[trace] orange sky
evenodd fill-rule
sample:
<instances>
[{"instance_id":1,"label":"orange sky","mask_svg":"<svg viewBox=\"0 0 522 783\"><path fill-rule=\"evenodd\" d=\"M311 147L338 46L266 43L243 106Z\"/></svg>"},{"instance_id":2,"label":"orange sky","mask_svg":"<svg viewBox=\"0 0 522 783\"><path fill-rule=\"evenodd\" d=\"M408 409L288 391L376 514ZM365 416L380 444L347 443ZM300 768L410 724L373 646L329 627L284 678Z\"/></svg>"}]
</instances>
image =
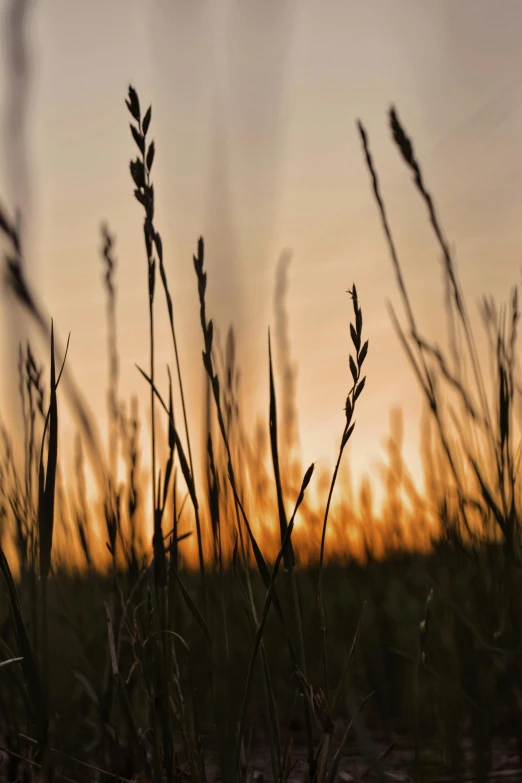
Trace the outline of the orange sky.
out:
<instances>
[{"instance_id":1,"label":"orange sky","mask_svg":"<svg viewBox=\"0 0 522 783\"><path fill-rule=\"evenodd\" d=\"M522 5L516 0L363 1L263 0L91 0L87 3L33 0L28 6L29 102L26 139L26 184L18 177L24 137L10 129L9 50L4 36L0 50L0 191L2 203L18 203L28 212L28 256L43 299L62 336L72 331L70 365L103 424L105 411L105 315L99 254L101 221L107 218L116 240L122 395L139 392L144 404L148 395L133 363L147 364L148 343L146 277L140 210L133 198L128 162L135 154L124 101L129 80L153 107L151 133L156 142L155 177L158 226L164 239L193 429L201 422L202 365L196 282L191 259L200 233L207 243L209 311L223 334L231 321L237 325L247 422L268 411L267 328L274 323L272 302L277 258L284 247L293 249L288 304L293 358L299 365L297 396L303 462L333 463L343 425L343 408L350 378L348 366L350 302L346 290L356 281L370 345L367 387L360 404L351 452L356 479L382 458L390 407L403 405L405 416L405 456L418 477L420 395L390 324L385 300L400 304L354 122L360 117L367 127L413 300L430 335L444 337L439 259L424 213L389 136L386 112L393 101L410 133L453 248L470 307L484 291L503 299L519 275L522 202ZM172 360L166 320L161 320L157 368ZM4 345L13 339L13 322L3 319ZM0 393L5 400L7 379L0 377ZM12 0L0 0L4 19Z\"/></svg>"}]
</instances>

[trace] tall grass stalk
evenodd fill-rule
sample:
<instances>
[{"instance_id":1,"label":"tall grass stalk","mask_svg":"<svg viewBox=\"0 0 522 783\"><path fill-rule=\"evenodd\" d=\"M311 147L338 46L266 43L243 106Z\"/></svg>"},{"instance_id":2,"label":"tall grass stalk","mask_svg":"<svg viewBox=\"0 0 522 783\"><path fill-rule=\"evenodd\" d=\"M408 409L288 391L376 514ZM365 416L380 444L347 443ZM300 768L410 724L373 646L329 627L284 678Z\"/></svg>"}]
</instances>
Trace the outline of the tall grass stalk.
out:
<instances>
[{"instance_id":1,"label":"tall grass stalk","mask_svg":"<svg viewBox=\"0 0 522 783\"><path fill-rule=\"evenodd\" d=\"M131 125L132 134L142 156L131 162L131 174L136 187L135 196L145 209L144 234L148 261L149 279L149 317L151 325L150 352L151 356L150 377L154 385L153 358L154 351L153 322L153 305L156 265L155 251L158 262L160 275L166 299L170 327L174 350L187 445L188 462L193 483L195 477L182 377L177 340L174 322L174 311L164 263L162 239L154 224L154 190L151 180L151 170L155 156L155 145L153 140L147 147L146 138L151 118L151 107L147 110L142 123L138 95L133 87L129 86L127 106L138 126ZM199 563L206 615L208 608L208 599L206 585L202 531L199 510L195 508ZM156 488L155 456L153 462L153 520L158 516L155 502ZM157 556L163 560L159 543L161 530L154 530L157 541ZM151 424L154 424L154 391L151 387ZM155 454L154 425L152 450Z\"/></svg>"},{"instance_id":2,"label":"tall grass stalk","mask_svg":"<svg viewBox=\"0 0 522 783\"><path fill-rule=\"evenodd\" d=\"M156 466L156 434L154 385L155 381L155 344L154 321L154 302L156 271L156 260L153 250L153 235L154 193L150 175L150 170L154 156L154 144L146 148L146 138L151 116L151 109L149 108L142 120L138 95L133 87L129 86L126 103L129 111L138 126L130 124L131 133L142 156L131 161L130 172L136 188L135 197L142 205L145 211L143 230L146 251L147 267L149 329L149 361L151 385L150 397L151 445L151 468L152 474L151 483L152 517L154 527L153 538L153 545L155 557L155 568L161 571L160 581L164 582L164 556L162 532L157 523L156 488L157 475Z\"/></svg>"},{"instance_id":3,"label":"tall grass stalk","mask_svg":"<svg viewBox=\"0 0 522 783\"><path fill-rule=\"evenodd\" d=\"M266 566L240 501L229 441L222 409L219 379L215 372L212 357L213 325L212 321L207 321L205 296L207 279L204 267L204 244L201 238L198 243L198 252L194 259L194 264L198 281L198 289L200 304L200 317L204 340L203 362L209 378L217 412L218 421L227 457L227 473L234 497L238 538L243 550L246 591L254 623L259 627L250 581L248 562L242 530L241 515L246 526L261 575L266 581ZM278 474L278 464L275 401L272 382L270 415L271 425L271 436L274 447L276 478ZM271 689L265 650L261 636L259 642L265 675L265 689L268 706L272 700L270 695ZM282 535L285 521L282 500L281 484L279 480L278 497L278 504L280 511L280 522ZM240 725L236 751L236 760L239 764L239 753L243 737L243 726L240 720ZM281 556L285 557L286 548L289 544L285 529L282 543ZM279 728L271 718L271 728L276 744ZM282 612L278 612L284 627L285 625ZM296 509L301 501L302 488ZM274 582L270 592L276 591ZM313 764L313 757L308 760ZM270 583L266 588L270 591ZM310 746L310 732L308 732ZM286 557L290 557L287 552Z\"/></svg>"},{"instance_id":4,"label":"tall grass stalk","mask_svg":"<svg viewBox=\"0 0 522 783\"><path fill-rule=\"evenodd\" d=\"M366 376L361 378L362 367L368 352L368 340L362 343L362 330L363 324L362 311L359 305L355 283L350 292L355 318L355 325L350 323L350 331L352 343L355 349L356 356L355 361L350 354L349 363L353 384L347 397L345 407L346 421L341 440L338 456L331 481L326 504L322 528L319 562L318 605L322 638L322 645L324 690L328 701L329 695L329 686L328 663L326 633L326 621L324 607L323 579L325 544L328 518L334 489L344 450L353 432L355 425L353 418L355 410L355 404L365 386Z\"/></svg>"},{"instance_id":5,"label":"tall grass stalk","mask_svg":"<svg viewBox=\"0 0 522 783\"><path fill-rule=\"evenodd\" d=\"M244 572L246 587L246 602L254 627L259 627L256 608L254 601L250 579L248 559L239 510L239 503L238 486L232 459L230 444L222 407L219 379L214 369L212 350L214 329L212 321L207 321L206 310L206 292L207 276L204 267L204 243L201 237L198 242L197 255L193 257L194 266L198 282L198 293L200 305L200 319L204 340L203 363L209 379L216 409L219 427L226 453L228 478L233 492L235 508L238 541L240 542L244 561ZM272 689L269 674L269 669L264 646L261 635L259 641L263 665L266 700L269 708L271 739L271 752L273 763L276 763L273 744L278 744L277 736L279 729L270 712L271 696ZM241 718L239 725L238 735L236 739L235 762L231 772L234 780L240 773L239 765L243 739L244 722ZM276 767L273 771L275 776L278 772Z\"/></svg>"},{"instance_id":6,"label":"tall grass stalk","mask_svg":"<svg viewBox=\"0 0 522 783\"><path fill-rule=\"evenodd\" d=\"M284 542L288 525L287 521L283 493L283 488L280 473L280 464L278 448L277 410L270 338L269 334L268 350L269 354L269 382L270 394L269 417L269 428L273 466L276 488L280 533L281 547ZM299 664L300 670L306 678L306 659L299 596L295 571L295 556L290 539L286 546L286 550L283 555L285 568L289 574L293 605L294 620L298 638ZM311 775L315 773L314 745L312 730L312 720L307 700L303 698L303 707L307 738L308 750L308 764Z\"/></svg>"}]
</instances>

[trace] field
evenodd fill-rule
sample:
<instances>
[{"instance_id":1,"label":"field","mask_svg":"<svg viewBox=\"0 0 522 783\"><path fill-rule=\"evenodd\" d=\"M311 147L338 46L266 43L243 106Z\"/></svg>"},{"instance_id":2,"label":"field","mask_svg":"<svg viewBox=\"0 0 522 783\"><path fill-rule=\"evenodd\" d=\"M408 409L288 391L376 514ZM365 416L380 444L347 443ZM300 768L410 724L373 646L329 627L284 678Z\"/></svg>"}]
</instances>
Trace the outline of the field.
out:
<instances>
[{"instance_id":1,"label":"field","mask_svg":"<svg viewBox=\"0 0 522 783\"><path fill-rule=\"evenodd\" d=\"M410 140L394 109L389 124L398 150L425 205L442 260L447 293L448 351L420 334L397 253L366 131L359 123L362 149L397 279L407 325L391 310L391 319L426 400L425 498L409 482L399 453L392 459L383 519L376 518L367 486L356 500L348 494L343 478L343 457L354 432L358 399L365 391L364 365L369 347L357 285L350 286L347 317L352 382L344 401L346 417L334 471L326 478L319 507L307 497L314 470L290 458L280 434L283 424L269 342L270 393L266 444L247 437L242 427L233 350L220 351L206 303L205 243L199 238L193 259L202 333L203 363L207 376L207 455L203 481L194 466L172 304L160 231L155 223L154 142L150 141L151 109L144 111L132 86L126 100L138 156L129 164L134 196L142 216L149 305L150 365L139 370L150 391L152 486L141 474L140 412L124 405L119 397L115 258L111 231L103 229L109 372L110 447L105 454L85 401L67 373L67 359L25 276L21 236L5 210L0 212L9 287L50 346L48 368L41 367L30 346L21 346L18 380L23 412L23 436L3 430L1 462L0 746L4 779L194 781L380 780L415 781L522 779L522 674L519 452L520 393L516 347L519 315L517 290L504 308L485 297L481 312L490 343L492 372L485 376L450 250ZM156 378L154 312L166 303L171 329L173 360L167 389ZM60 460L59 413L63 396L75 409L80 435L75 464ZM97 502L86 491L86 474L97 484ZM193 560L184 555L187 536L195 541Z\"/></svg>"}]
</instances>

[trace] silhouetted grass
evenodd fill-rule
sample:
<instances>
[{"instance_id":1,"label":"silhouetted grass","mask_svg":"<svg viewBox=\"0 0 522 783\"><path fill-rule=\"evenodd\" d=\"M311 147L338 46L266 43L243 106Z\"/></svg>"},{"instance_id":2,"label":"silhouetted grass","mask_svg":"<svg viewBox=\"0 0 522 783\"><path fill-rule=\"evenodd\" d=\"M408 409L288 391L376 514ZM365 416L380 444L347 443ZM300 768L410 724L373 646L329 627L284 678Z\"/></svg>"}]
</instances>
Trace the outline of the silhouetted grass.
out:
<instances>
[{"instance_id":1,"label":"silhouetted grass","mask_svg":"<svg viewBox=\"0 0 522 783\"><path fill-rule=\"evenodd\" d=\"M263 774L283 783L291 778L328 783L338 779L459 780L472 769L476 780L486 780L501 763L497 741L514 778L522 749L522 671L519 468L516 343L519 315L517 294L500 314L488 298L482 308L495 370L490 388L484 379L467 310L449 247L410 141L394 110L390 115L392 134L424 203L442 255L448 298L449 348L447 353L420 334L396 249L366 131L359 125L366 159L406 313L406 329L392 310L392 318L432 415L432 446L426 450L428 497L419 497L397 452L390 463L388 509L394 536L379 524L366 486L357 509L341 478L343 453L354 431L357 402L365 386L363 366L368 350L357 286L350 290L353 313L349 367L353 382L346 399L344 424L333 474L322 478L321 507L315 508L306 495L315 467L304 469L298 486L278 411L289 415L288 399L279 404L270 337L266 358L269 381L268 425L253 439L243 429L232 331L224 353L208 311L204 240L200 237L193 260L207 384L206 485L200 488L193 461L172 302L160 235L154 218L155 196L151 175L156 147L150 139L151 108L143 116L138 95L131 86L126 102L139 155L130 165L135 197L143 209L149 315L149 367L135 376L150 387L151 481L148 487L140 472L140 418L135 402L128 412L119 395L115 239L104 227L102 255L107 299L109 446L105 457L94 419L69 373L53 327L25 277L22 244L17 226L0 209L0 229L7 242L8 287L35 320L50 346L49 380L29 345L20 349L19 384L24 420L21 467L4 428L0 458L2 529L0 563L7 600L0 608L0 751L5 754L8 781L26 775L55 780L251 781ZM165 294L177 380L163 385L155 366L156 271ZM74 463L60 460L58 413L64 395L72 406L79 429ZM195 531L197 558L190 568L181 543ZM97 477L98 506L86 495L86 467ZM153 528L152 543L142 539L149 512ZM441 535L432 537L427 526L437 518ZM57 543L60 534L69 544L69 559ZM394 469L406 478L398 488L392 483ZM366 765L357 771L350 765L356 755ZM126 464L123 482L117 469L120 456ZM103 524L104 553L96 540Z\"/></svg>"}]
</instances>

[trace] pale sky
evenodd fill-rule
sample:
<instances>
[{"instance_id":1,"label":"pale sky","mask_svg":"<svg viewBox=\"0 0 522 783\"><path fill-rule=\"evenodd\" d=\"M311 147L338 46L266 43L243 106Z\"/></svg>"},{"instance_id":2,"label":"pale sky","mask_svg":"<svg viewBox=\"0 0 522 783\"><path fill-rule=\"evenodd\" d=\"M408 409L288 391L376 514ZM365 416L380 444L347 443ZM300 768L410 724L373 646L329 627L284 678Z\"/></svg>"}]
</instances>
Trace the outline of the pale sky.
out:
<instances>
[{"instance_id":1,"label":"pale sky","mask_svg":"<svg viewBox=\"0 0 522 783\"><path fill-rule=\"evenodd\" d=\"M389 298L403 315L355 124L358 118L365 122L413 302L431 337L443 339L442 291L439 258L423 209L390 137L386 112L393 102L414 144L452 247L472 313L476 299L485 292L504 299L519 276L522 242L522 4L517 0L322 0L88 0L31 0L28 14L30 47L26 186L14 169L23 136L8 133L8 49L4 35L0 48L0 197L3 204L28 206L30 263L44 301L62 336L72 331L70 366L102 423L106 412L105 302L101 282L99 223L106 218L116 238L119 331L123 396L138 392L145 405L148 394L133 364L147 365L148 335L146 277L141 210L134 200L127 161L136 154L124 101L129 81L137 87L144 107L152 104L151 134L157 146L154 168L157 224L164 240L193 430L201 422L202 345L192 256L200 233L206 239L209 311L223 335L231 321L238 327L246 422L268 417L267 329L275 323L272 304L277 259L284 247L293 250L288 305L293 360L298 363L297 403L304 463L332 464L337 452L350 376L348 367L350 303L346 290L357 283L369 347L367 388L360 402L351 452L353 473L359 478L382 458L390 407L401 405L405 415L405 457L418 477L420 394L391 326L385 303ZM173 360L166 321L161 317L157 371ZM4 18L12 0L0 0ZM0 380L1 394L6 395L6 376Z\"/></svg>"}]
</instances>

